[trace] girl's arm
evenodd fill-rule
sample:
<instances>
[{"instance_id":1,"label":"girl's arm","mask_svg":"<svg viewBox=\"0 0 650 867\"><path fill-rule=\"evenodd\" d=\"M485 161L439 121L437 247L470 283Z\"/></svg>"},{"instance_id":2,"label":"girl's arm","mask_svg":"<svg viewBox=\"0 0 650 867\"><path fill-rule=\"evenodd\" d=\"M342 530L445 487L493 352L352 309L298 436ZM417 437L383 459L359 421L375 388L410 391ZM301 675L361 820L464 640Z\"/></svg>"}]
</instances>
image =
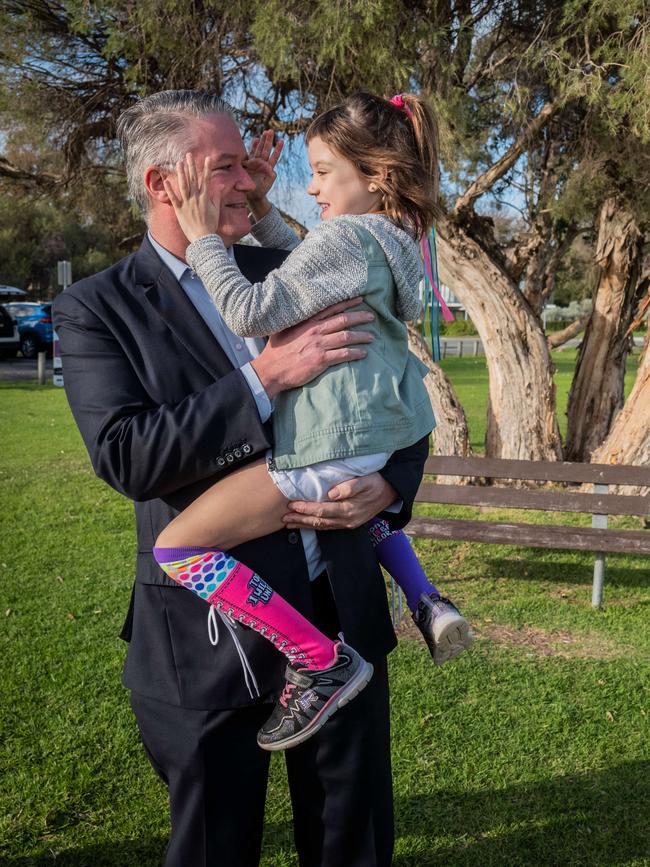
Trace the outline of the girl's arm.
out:
<instances>
[{"instance_id":1,"label":"girl's arm","mask_svg":"<svg viewBox=\"0 0 650 867\"><path fill-rule=\"evenodd\" d=\"M263 247L292 251L300 244L301 240L297 234L284 220L277 209L272 204L268 212L251 226L251 234L259 243Z\"/></svg>"},{"instance_id":2,"label":"girl's arm","mask_svg":"<svg viewBox=\"0 0 650 867\"><path fill-rule=\"evenodd\" d=\"M251 284L241 273L227 251L221 238L214 233L220 222L222 189L211 184L211 160L206 157L200 178L192 157L188 154L185 161L177 162L177 189L165 178L164 185L186 238L191 241L186 253L186 261L202 280L229 328L242 337L274 334L305 320L329 306L364 294L367 281L366 261L358 236L343 217L319 224L291 254L280 268L270 273L263 283Z\"/></svg>"},{"instance_id":3,"label":"girl's arm","mask_svg":"<svg viewBox=\"0 0 650 867\"><path fill-rule=\"evenodd\" d=\"M242 337L272 334L301 322L332 304L364 294L367 282L366 260L356 233L344 219L335 219L319 224L291 254L279 269L271 272L263 283L251 284L241 273L230 257L220 237L214 234L197 239L187 248L186 259L205 285L229 328Z\"/></svg>"}]
</instances>

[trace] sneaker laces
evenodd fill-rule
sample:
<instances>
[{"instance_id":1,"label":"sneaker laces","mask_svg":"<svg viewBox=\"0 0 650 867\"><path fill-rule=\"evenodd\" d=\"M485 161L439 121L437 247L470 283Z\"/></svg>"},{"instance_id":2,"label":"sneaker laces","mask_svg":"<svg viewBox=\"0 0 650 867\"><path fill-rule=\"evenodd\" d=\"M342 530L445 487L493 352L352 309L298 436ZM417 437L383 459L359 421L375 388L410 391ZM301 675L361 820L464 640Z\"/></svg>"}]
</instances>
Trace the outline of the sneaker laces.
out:
<instances>
[{"instance_id":1,"label":"sneaker laces","mask_svg":"<svg viewBox=\"0 0 650 867\"><path fill-rule=\"evenodd\" d=\"M256 631L268 640L273 646L287 657L290 663L294 663L306 659L307 655L303 652L300 652L298 647L294 646L289 646L289 642L284 638L276 633L269 630L267 626L258 622L255 616L242 611L235 617L235 609L231 606L227 608L226 615L233 626L240 624ZM221 601L216 601L214 605L220 615L223 611L224 603Z\"/></svg>"},{"instance_id":2,"label":"sneaker laces","mask_svg":"<svg viewBox=\"0 0 650 867\"><path fill-rule=\"evenodd\" d=\"M280 703L286 708L288 707L288 702L291 700L293 693L297 687L297 684L293 683L285 683L284 689L279 699Z\"/></svg>"}]
</instances>

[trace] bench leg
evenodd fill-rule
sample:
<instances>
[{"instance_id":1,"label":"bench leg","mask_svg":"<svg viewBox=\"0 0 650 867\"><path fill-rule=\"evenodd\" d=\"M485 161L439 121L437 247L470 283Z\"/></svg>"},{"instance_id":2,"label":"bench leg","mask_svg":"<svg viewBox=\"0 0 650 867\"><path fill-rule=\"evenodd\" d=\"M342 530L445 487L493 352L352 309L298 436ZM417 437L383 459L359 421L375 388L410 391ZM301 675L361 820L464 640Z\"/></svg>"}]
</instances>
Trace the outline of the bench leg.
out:
<instances>
[{"instance_id":1,"label":"bench leg","mask_svg":"<svg viewBox=\"0 0 650 867\"><path fill-rule=\"evenodd\" d=\"M602 606L605 571L605 554L601 553L597 553L594 568L592 592L592 607L599 608Z\"/></svg>"}]
</instances>

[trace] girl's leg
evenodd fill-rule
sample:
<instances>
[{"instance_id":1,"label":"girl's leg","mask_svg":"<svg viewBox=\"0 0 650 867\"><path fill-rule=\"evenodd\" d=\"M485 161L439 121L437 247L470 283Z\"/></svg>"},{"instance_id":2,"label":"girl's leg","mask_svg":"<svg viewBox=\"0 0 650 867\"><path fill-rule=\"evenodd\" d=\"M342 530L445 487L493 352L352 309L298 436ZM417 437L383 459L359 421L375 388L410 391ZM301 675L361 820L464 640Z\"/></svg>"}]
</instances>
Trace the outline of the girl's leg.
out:
<instances>
[{"instance_id":1,"label":"girl's leg","mask_svg":"<svg viewBox=\"0 0 650 867\"><path fill-rule=\"evenodd\" d=\"M473 636L468 622L449 599L442 597L435 586L430 582L417 558L408 538L402 531L392 531L385 520L376 517L370 524L370 535L379 562L390 574L405 593L414 621L423 635L435 664L440 665L456 656L472 644Z\"/></svg>"},{"instance_id":2,"label":"girl's leg","mask_svg":"<svg viewBox=\"0 0 650 867\"><path fill-rule=\"evenodd\" d=\"M283 528L282 517L287 511L287 500L272 481L264 460L258 460L233 472L207 490L170 523L157 538L156 546L173 548L189 546L228 549L279 530Z\"/></svg>"},{"instance_id":3,"label":"girl's leg","mask_svg":"<svg viewBox=\"0 0 650 867\"><path fill-rule=\"evenodd\" d=\"M331 664L335 655L335 642L325 636L269 586L260 576L228 554L227 550L246 541L266 535L283 527L281 516L286 513L287 501L270 478L264 461L257 461L231 474L204 493L162 531L153 550L156 560L169 577L235 619L257 630L289 658L307 669L323 669Z\"/></svg>"},{"instance_id":4,"label":"girl's leg","mask_svg":"<svg viewBox=\"0 0 650 867\"><path fill-rule=\"evenodd\" d=\"M325 669L334 661L336 643L324 635L276 592L255 572L222 550L188 546L175 548L157 546L153 549L156 560L168 576L231 618L257 631L288 657L289 661L309 670Z\"/></svg>"},{"instance_id":5,"label":"girl's leg","mask_svg":"<svg viewBox=\"0 0 650 867\"><path fill-rule=\"evenodd\" d=\"M316 733L336 710L354 698L369 682L374 669L353 648L327 638L278 594L260 576L223 550L254 538L258 538L282 528L281 516L286 512L287 500L278 490L269 476L264 462L260 461L235 472L203 494L160 534L153 553L161 567L171 578L215 607L224 617L255 629L288 657L285 688L270 718L258 733L258 745L267 750L281 750L300 744Z\"/></svg>"},{"instance_id":6,"label":"girl's leg","mask_svg":"<svg viewBox=\"0 0 650 867\"><path fill-rule=\"evenodd\" d=\"M407 604L412 613L416 611L422 595L438 594L437 588L430 582L417 557L406 534L401 531L392 531L387 521L376 517L370 524L370 534L375 553L380 563L395 580L406 595Z\"/></svg>"}]
</instances>

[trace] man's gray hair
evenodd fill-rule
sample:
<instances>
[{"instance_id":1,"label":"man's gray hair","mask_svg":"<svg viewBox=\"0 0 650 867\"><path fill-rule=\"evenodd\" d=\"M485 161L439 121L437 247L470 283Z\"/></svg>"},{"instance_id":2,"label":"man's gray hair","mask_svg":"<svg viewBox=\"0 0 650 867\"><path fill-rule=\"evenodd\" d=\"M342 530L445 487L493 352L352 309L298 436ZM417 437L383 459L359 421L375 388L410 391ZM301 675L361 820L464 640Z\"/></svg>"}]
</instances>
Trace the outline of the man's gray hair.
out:
<instances>
[{"instance_id":1,"label":"man's gray hair","mask_svg":"<svg viewBox=\"0 0 650 867\"><path fill-rule=\"evenodd\" d=\"M130 197L139 205L146 217L150 204L144 181L144 172L148 166L153 165L171 169L193 146L190 124L191 118L214 114L226 114L234 118L233 109L226 101L212 93L188 90L170 90L155 93L140 100L122 113L117 122L117 135L123 149Z\"/></svg>"}]
</instances>

